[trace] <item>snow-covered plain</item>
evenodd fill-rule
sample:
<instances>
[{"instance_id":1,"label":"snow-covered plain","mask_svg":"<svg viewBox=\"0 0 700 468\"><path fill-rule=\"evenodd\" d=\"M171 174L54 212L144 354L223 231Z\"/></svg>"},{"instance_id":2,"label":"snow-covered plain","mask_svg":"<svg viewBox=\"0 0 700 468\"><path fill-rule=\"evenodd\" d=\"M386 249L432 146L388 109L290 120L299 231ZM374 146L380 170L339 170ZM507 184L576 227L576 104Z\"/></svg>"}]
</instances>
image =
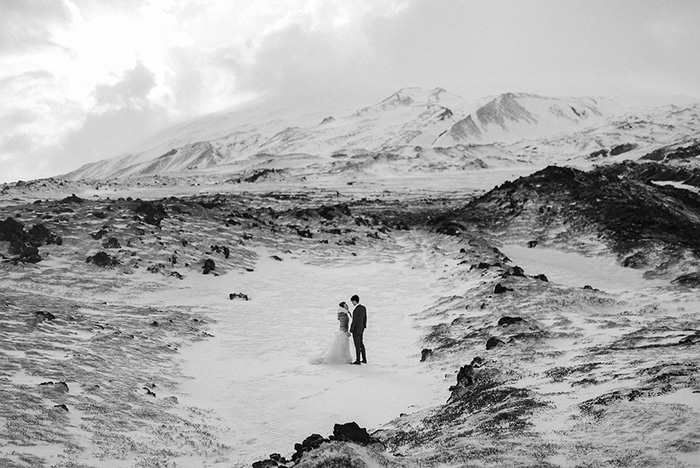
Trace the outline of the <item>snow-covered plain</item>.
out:
<instances>
[{"instance_id":1,"label":"snow-covered plain","mask_svg":"<svg viewBox=\"0 0 700 468\"><path fill-rule=\"evenodd\" d=\"M232 460L258 459L293 445L315 431L331 434L334 424L355 421L363 427L375 429L400 414L442 403L447 399L447 391L438 375L420 364L420 332L413 319L434 297L430 275L424 271L408 268L401 262L346 265L312 265L295 258L271 259L272 252L263 252L253 273L231 273L215 278L198 277L188 278L176 294L160 294L143 299L150 303L189 305L217 321L209 330L214 337L182 349L184 373L191 379L184 383L180 400L184 404L210 409L222 420L220 440L232 447ZM310 360L323 352L337 330L336 305L358 293L368 309L368 328L365 337L369 365L311 365ZM251 300L228 300L229 292L244 292Z\"/></svg>"}]
</instances>

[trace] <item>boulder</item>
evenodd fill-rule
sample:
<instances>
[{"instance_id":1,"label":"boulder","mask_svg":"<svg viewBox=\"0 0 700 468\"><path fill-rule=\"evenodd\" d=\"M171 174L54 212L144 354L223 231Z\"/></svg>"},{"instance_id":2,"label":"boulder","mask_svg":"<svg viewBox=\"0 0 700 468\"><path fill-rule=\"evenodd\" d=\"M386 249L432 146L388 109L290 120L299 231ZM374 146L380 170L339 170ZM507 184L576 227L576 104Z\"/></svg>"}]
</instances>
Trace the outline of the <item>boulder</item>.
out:
<instances>
[{"instance_id":1,"label":"boulder","mask_svg":"<svg viewBox=\"0 0 700 468\"><path fill-rule=\"evenodd\" d=\"M212 271L214 271L216 267L213 259L208 258L204 260L203 267L203 274L208 274Z\"/></svg>"},{"instance_id":2,"label":"boulder","mask_svg":"<svg viewBox=\"0 0 700 468\"><path fill-rule=\"evenodd\" d=\"M11 242L19 240L23 238L24 234L24 225L11 217L7 217L5 221L0 221L0 241L7 241Z\"/></svg>"},{"instance_id":3,"label":"boulder","mask_svg":"<svg viewBox=\"0 0 700 468\"><path fill-rule=\"evenodd\" d=\"M237 299L241 299L247 301L249 300L249 296L247 294L241 293L230 293L229 295L229 299L232 300Z\"/></svg>"},{"instance_id":4,"label":"boulder","mask_svg":"<svg viewBox=\"0 0 700 468\"><path fill-rule=\"evenodd\" d=\"M495 286L494 291L494 293L497 294L501 294L509 291L513 291L513 289L505 287L499 283Z\"/></svg>"},{"instance_id":5,"label":"boulder","mask_svg":"<svg viewBox=\"0 0 700 468\"><path fill-rule=\"evenodd\" d=\"M465 386L469 386L473 384L474 380L475 373L475 369L478 369L483 363L483 359L477 356L472 360L470 364L462 366L458 372L457 377L457 385ZM451 391L455 388L451 387Z\"/></svg>"},{"instance_id":6,"label":"boulder","mask_svg":"<svg viewBox=\"0 0 700 468\"><path fill-rule=\"evenodd\" d=\"M487 340L486 345L486 350L489 350L499 346L506 345L504 344L506 343L499 339L494 337L491 337Z\"/></svg>"},{"instance_id":7,"label":"boulder","mask_svg":"<svg viewBox=\"0 0 700 468\"><path fill-rule=\"evenodd\" d=\"M504 316L498 320L498 326L508 326L517 323L521 322L524 320L520 317L516 317Z\"/></svg>"},{"instance_id":8,"label":"boulder","mask_svg":"<svg viewBox=\"0 0 700 468\"><path fill-rule=\"evenodd\" d=\"M74 194L72 194L72 195L61 200L60 203L65 203L63 204L70 203L83 203L84 201L85 200L79 197Z\"/></svg>"},{"instance_id":9,"label":"boulder","mask_svg":"<svg viewBox=\"0 0 700 468\"><path fill-rule=\"evenodd\" d=\"M121 246L117 238L115 237L111 237L104 243L103 244L103 248L108 249L117 249L121 248Z\"/></svg>"},{"instance_id":10,"label":"boulder","mask_svg":"<svg viewBox=\"0 0 700 468\"><path fill-rule=\"evenodd\" d=\"M42 388L47 388L60 393L68 393L69 389L68 385L64 382L60 382L46 381L48 382L43 382L38 385Z\"/></svg>"},{"instance_id":11,"label":"boulder","mask_svg":"<svg viewBox=\"0 0 700 468\"><path fill-rule=\"evenodd\" d=\"M266 459L268 460L263 460L254 462L252 465L253 468L267 468L278 467L279 465L277 461L270 459Z\"/></svg>"},{"instance_id":12,"label":"boulder","mask_svg":"<svg viewBox=\"0 0 700 468\"><path fill-rule=\"evenodd\" d=\"M319 447L321 444L330 441L318 434L313 434L308 437L301 443L297 443L294 447L295 451L291 458L292 462L296 463L303 455L305 453Z\"/></svg>"},{"instance_id":13,"label":"boulder","mask_svg":"<svg viewBox=\"0 0 700 468\"><path fill-rule=\"evenodd\" d=\"M142 219L145 223L160 227L161 221L168 216L164 206L161 204L150 202L141 202L135 209L136 213L142 216Z\"/></svg>"},{"instance_id":14,"label":"boulder","mask_svg":"<svg viewBox=\"0 0 700 468\"><path fill-rule=\"evenodd\" d=\"M100 251L93 256L89 256L86 260L86 263L91 263L97 266L102 267L113 267L119 265L121 262L116 258L111 256L104 251Z\"/></svg>"},{"instance_id":15,"label":"boulder","mask_svg":"<svg viewBox=\"0 0 700 468\"><path fill-rule=\"evenodd\" d=\"M39 322L41 322L45 320L52 321L56 319L55 315L49 312L42 311L38 311L34 314L36 314L37 320Z\"/></svg>"},{"instance_id":16,"label":"boulder","mask_svg":"<svg viewBox=\"0 0 700 468\"><path fill-rule=\"evenodd\" d=\"M328 438L332 440L350 442L366 445L375 441L368 433L366 429L361 427L355 422L350 422L345 424L335 424L334 426L333 435Z\"/></svg>"},{"instance_id":17,"label":"boulder","mask_svg":"<svg viewBox=\"0 0 700 468\"><path fill-rule=\"evenodd\" d=\"M106 233L107 235L107 230L103 229L100 229L100 230L96 232L91 234L91 237L96 240L98 240L102 238Z\"/></svg>"},{"instance_id":18,"label":"boulder","mask_svg":"<svg viewBox=\"0 0 700 468\"><path fill-rule=\"evenodd\" d=\"M433 350L431 349L423 349L421 352L421 357L420 362L423 362L430 358L433 354Z\"/></svg>"},{"instance_id":19,"label":"boulder","mask_svg":"<svg viewBox=\"0 0 700 468\"><path fill-rule=\"evenodd\" d=\"M20 241L15 241L10 244L9 253L17 256L12 260L15 264L20 263L37 263L43 259L39 254L38 247L28 242Z\"/></svg>"},{"instance_id":20,"label":"boulder","mask_svg":"<svg viewBox=\"0 0 700 468\"><path fill-rule=\"evenodd\" d=\"M28 233L30 242L36 245L46 245L51 244L62 245L62 238L51 231L43 224L39 223L31 227Z\"/></svg>"}]
</instances>

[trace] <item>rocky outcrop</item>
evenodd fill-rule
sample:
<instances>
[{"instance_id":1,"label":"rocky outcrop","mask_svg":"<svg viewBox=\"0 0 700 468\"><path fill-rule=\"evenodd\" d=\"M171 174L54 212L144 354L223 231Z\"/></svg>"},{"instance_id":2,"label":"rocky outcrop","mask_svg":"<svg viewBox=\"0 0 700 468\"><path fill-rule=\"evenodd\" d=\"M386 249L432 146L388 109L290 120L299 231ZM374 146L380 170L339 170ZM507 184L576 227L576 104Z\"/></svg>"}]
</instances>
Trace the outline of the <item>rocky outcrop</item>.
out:
<instances>
[{"instance_id":1,"label":"rocky outcrop","mask_svg":"<svg viewBox=\"0 0 700 468\"><path fill-rule=\"evenodd\" d=\"M659 275L685 268L679 264L680 259L689 256L700 260L700 237L696 235L700 224L697 215L700 210L700 196L690 191L652 184L648 180L652 168L628 163L609 167L601 167L587 173L573 168L552 166L528 176L501 185L468 203L462 208L438 217L430 222L437 231L458 235L466 231L466 226L502 232L501 237L536 238L541 242L565 244L579 242L587 236L593 236L605 243L622 260L633 254L644 255L645 261L638 266Z\"/></svg>"},{"instance_id":2,"label":"rocky outcrop","mask_svg":"<svg viewBox=\"0 0 700 468\"><path fill-rule=\"evenodd\" d=\"M0 221L0 241L4 241L9 242L8 254L16 256L11 260L15 263L39 263L42 259L39 253L38 247L49 244L62 245L62 237L57 235L48 229L44 224L40 223L33 225L27 232L24 227L24 224L11 217L7 217L4 221Z\"/></svg>"},{"instance_id":3,"label":"rocky outcrop","mask_svg":"<svg viewBox=\"0 0 700 468\"><path fill-rule=\"evenodd\" d=\"M114 267L121 264L118 258L112 256L103 251L100 251L94 255L86 258L86 263L90 263L100 267Z\"/></svg>"},{"instance_id":4,"label":"rocky outcrop","mask_svg":"<svg viewBox=\"0 0 700 468\"><path fill-rule=\"evenodd\" d=\"M159 227L163 219L165 219L168 215L163 205L159 203L149 202L142 202L136 206L134 210L143 222Z\"/></svg>"}]
</instances>

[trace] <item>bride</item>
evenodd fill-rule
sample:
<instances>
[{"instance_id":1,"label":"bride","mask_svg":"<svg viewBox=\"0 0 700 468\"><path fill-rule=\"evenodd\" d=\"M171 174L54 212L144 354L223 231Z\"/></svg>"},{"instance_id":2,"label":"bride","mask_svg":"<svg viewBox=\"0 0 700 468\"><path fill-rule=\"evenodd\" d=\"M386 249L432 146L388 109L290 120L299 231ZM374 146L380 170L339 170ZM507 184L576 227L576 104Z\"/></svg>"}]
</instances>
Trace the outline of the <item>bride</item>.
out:
<instances>
[{"instance_id":1,"label":"bride","mask_svg":"<svg viewBox=\"0 0 700 468\"><path fill-rule=\"evenodd\" d=\"M352 362L352 357L350 351L350 341L349 324L351 316L348 305L344 302L340 302L337 312L337 318L339 322L339 328L333 340L320 357L313 360L312 363L317 364L347 364Z\"/></svg>"}]
</instances>

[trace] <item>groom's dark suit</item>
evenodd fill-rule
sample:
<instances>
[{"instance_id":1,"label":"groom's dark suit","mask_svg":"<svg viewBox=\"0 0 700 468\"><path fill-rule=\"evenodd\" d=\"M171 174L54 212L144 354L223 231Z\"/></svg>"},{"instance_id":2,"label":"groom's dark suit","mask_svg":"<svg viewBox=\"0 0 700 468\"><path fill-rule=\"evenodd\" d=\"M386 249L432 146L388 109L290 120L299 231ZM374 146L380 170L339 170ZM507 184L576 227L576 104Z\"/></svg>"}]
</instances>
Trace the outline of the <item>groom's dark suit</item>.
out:
<instances>
[{"instance_id":1,"label":"groom's dark suit","mask_svg":"<svg viewBox=\"0 0 700 468\"><path fill-rule=\"evenodd\" d=\"M365 348L363 342L363 334L367 324L367 314L366 309L363 305L358 304L353 311L353 317L350 330L353 336L353 340L356 351L356 363L367 362Z\"/></svg>"}]
</instances>

